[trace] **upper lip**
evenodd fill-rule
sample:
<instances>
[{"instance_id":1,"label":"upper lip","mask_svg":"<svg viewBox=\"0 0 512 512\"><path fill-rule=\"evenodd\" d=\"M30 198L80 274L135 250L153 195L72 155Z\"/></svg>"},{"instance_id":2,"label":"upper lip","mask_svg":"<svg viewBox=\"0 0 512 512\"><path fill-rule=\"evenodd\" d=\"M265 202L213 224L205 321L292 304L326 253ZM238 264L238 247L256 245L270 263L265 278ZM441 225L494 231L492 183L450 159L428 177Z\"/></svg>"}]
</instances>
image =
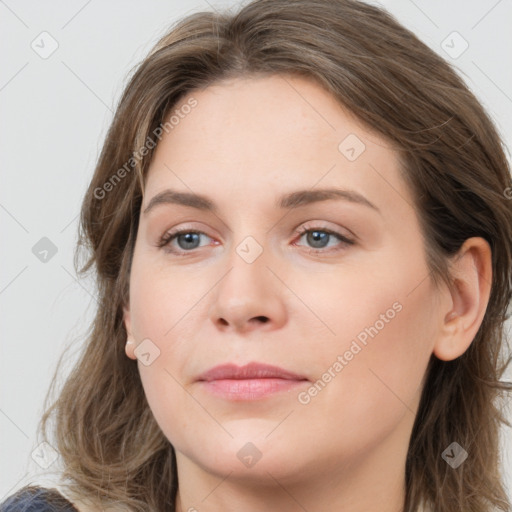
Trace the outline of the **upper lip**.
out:
<instances>
[{"instance_id":1,"label":"upper lip","mask_svg":"<svg viewBox=\"0 0 512 512\"><path fill-rule=\"evenodd\" d=\"M238 366L232 363L224 364L216 366L205 372L198 377L197 381L209 381L225 379L250 379L273 378L279 378L289 380L307 380L307 378L279 367L262 363L252 362L243 366Z\"/></svg>"}]
</instances>

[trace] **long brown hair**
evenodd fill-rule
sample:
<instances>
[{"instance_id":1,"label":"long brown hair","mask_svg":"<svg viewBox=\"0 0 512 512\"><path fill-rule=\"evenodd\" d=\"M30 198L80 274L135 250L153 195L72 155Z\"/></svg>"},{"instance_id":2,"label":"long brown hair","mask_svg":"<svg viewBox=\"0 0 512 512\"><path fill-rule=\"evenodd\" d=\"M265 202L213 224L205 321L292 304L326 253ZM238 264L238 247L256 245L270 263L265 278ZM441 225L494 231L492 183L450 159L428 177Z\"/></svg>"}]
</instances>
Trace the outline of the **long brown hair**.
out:
<instances>
[{"instance_id":1,"label":"long brown hair","mask_svg":"<svg viewBox=\"0 0 512 512\"><path fill-rule=\"evenodd\" d=\"M134 71L118 105L82 207L75 265L82 276L93 270L97 285L98 309L83 350L56 400L48 406L39 426L46 440L57 447L64 463L63 476L70 496L88 496L100 505L136 511L174 511L177 486L177 471L174 449L159 428L148 406L135 362L126 357L124 350L127 335L123 322L122 304L127 304L130 269L146 175L156 141L178 101L186 95L229 77L296 74L316 81L367 126L390 142L400 156L401 172L412 193L424 236L426 253L432 282L451 284L448 262L468 237L479 236L487 240L492 250L493 283L486 313L475 339L463 355L448 362L431 357L406 459L406 497L403 511L415 511L421 502L439 512L511 510L500 474L499 433L501 423L509 424L501 412L500 399L512 386L499 380L506 366L504 324L511 298L512 239L511 176L502 141L487 113L451 66L384 10L355 0L255 0L234 13L197 12L176 23ZM453 470L442 457L442 451L456 440L469 454L467 462ZM52 417L55 442L46 435ZM86 260L79 261L85 248Z\"/></svg>"}]
</instances>

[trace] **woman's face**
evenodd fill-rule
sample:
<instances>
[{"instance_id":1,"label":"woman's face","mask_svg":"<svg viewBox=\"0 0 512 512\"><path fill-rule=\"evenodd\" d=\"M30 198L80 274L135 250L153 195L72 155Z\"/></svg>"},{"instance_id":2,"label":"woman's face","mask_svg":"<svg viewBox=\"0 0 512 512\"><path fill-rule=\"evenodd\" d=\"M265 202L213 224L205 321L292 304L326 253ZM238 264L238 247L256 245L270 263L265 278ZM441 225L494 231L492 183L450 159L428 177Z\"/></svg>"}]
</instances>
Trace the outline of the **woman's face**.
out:
<instances>
[{"instance_id":1,"label":"woman's face","mask_svg":"<svg viewBox=\"0 0 512 512\"><path fill-rule=\"evenodd\" d=\"M148 173L130 277L130 304L125 310L125 325L135 343L126 353L137 362L146 397L158 424L177 452L178 467L197 467L214 475L268 479L268 473L284 484L304 477L332 475L346 468L382 470L394 459L403 464L429 357L435 344L438 303L425 260L423 242L411 195L399 177L397 155L382 138L368 132L317 84L301 78L277 76L226 81L189 95L176 106L172 129L163 132ZM282 368L282 373L210 374L210 380L199 380L209 370L219 365L245 366L251 362ZM160 241L178 230L184 232L159 248Z\"/></svg>"}]
</instances>

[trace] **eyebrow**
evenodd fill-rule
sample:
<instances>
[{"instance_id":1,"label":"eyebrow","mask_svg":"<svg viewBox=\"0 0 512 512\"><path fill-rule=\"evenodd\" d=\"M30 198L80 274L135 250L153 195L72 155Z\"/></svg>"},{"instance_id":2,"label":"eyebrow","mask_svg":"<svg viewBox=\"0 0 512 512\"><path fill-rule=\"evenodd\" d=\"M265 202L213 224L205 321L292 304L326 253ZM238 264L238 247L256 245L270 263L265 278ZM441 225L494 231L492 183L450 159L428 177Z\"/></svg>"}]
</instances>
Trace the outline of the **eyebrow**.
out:
<instances>
[{"instance_id":1,"label":"eyebrow","mask_svg":"<svg viewBox=\"0 0 512 512\"><path fill-rule=\"evenodd\" d=\"M295 191L284 195L278 199L275 206L281 209L290 209L322 201L331 200L344 200L349 202L366 206L380 213L380 209L357 191L335 188L325 188L327 189L303 190ZM170 189L166 189L153 197L142 213L147 214L158 205L167 204L176 204L214 213L218 213L218 209L212 200L205 196L193 193L185 192L180 192Z\"/></svg>"}]
</instances>

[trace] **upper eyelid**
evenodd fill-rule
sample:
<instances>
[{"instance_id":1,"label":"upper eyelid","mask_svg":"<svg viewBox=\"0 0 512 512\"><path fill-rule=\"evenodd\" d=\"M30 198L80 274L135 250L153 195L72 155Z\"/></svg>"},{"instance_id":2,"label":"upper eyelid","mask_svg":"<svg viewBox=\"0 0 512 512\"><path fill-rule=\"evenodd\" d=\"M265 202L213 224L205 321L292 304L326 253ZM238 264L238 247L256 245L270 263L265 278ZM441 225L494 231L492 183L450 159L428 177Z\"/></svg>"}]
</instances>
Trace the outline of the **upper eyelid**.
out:
<instances>
[{"instance_id":1,"label":"upper eyelid","mask_svg":"<svg viewBox=\"0 0 512 512\"><path fill-rule=\"evenodd\" d=\"M337 238L341 244L353 244L357 241L357 237L351 234L350 235L346 235L326 226L316 225L310 225L310 223L315 223L315 221L310 221L294 229L295 239L299 239L306 235L308 232L315 231L322 231L328 233L329 235ZM203 230L190 227L180 227L182 228L172 229L167 231L161 236L157 245L161 248L171 245L180 234L194 233L205 236L213 240L214 238L209 235ZM193 252L193 250L189 251L178 249L177 252ZM317 249L321 252L329 252L319 249Z\"/></svg>"},{"instance_id":2,"label":"upper eyelid","mask_svg":"<svg viewBox=\"0 0 512 512\"><path fill-rule=\"evenodd\" d=\"M293 233L315 230L326 231L335 235L345 236L348 238L358 238L352 232L346 228L334 228L327 226L321 225L321 223L326 221L307 221L306 223L302 223L293 229ZM200 233L212 238L204 229L187 226L176 228L165 230L161 237L161 238L178 234L193 232ZM347 235L337 232L341 229L346 230L349 234Z\"/></svg>"}]
</instances>

